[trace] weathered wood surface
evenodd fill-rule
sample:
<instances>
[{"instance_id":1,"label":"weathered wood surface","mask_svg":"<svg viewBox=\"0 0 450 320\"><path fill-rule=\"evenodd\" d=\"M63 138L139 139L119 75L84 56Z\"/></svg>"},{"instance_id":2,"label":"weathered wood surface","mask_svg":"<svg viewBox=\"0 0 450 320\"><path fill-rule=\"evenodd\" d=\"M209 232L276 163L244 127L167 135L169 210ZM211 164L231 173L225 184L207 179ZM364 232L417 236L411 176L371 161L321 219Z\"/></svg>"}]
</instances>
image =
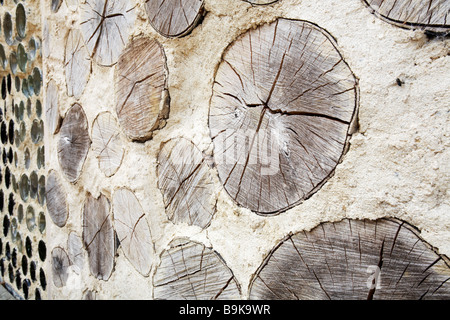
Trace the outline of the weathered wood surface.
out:
<instances>
[{"instance_id":1,"label":"weathered wood surface","mask_svg":"<svg viewBox=\"0 0 450 320\"><path fill-rule=\"evenodd\" d=\"M162 253L160 265L157 268L153 279L154 289L154 298L160 300L217 300L240 299L240 288L233 274L219 255L214 250L207 248L202 244L184 239L177 239L171 243L170 248Z\"/></svg>"},{"instance_id":2,"label":"weathered wood surface","mask_svg":"<svg viewBox=\"0 0 450 320\"><path fill-rule=\"evenodd\" d=\"M46 192L46 201L47 211L54 224L61 228L65 226L69 215L68 207L66 199L67 196L58 174L55 170L50 170L47 179L46 186L45 184Z\"/></svg>"},{"instance_id":3,"label":"weathered wood surface","mask_svg":"<svg viewBox=\"0 0 450 320\"><path fill-rule=\"evenodd\" d=\"M100 65L107 66L111 66L115 64L127 42L129 37L129 28L134 24L135 16L134 8L129 0L87 0L84 2L80 3L81 21L80 25L84 40L91 56Z\"/></svg>"},{"instance_id":4,"label":"weathered wood surface","mask_svg":"<svg viewBox=\"0 0 450 320\"><path fill-rule=\"evenodd\" d=\"M133 40L124 51L119 60L116 69L116 110L120 124L129 138L138 141L145 141L151 138L154 131L163 127L169 114L169 96L167 88L167 71L165 54L161 45L155 40L142 37Z\"/></svg>"},{"instance_id":5,"label":"weathered wood surface","mask_svg":"<svg viewBox=\"0 0 450 320\"><path fill-rule=\"evenodd\" d=\"M60 288L66 285L69 275L68 269L70 265L70 261L68 256L66 252L63 248L59 247L55 247L51 253L52 261L51 259L52 267L52 276L54 285L58 288Z\"/></svg>"},{"instance_id":6,"label":"weathered wood surface","mask_svg":"<svg viewBox=\"0 0 450 320\"><path fill-rule=\"evenodd\" d=\"M80 98L88 82L91 72L91 60L87 49L84 43L80 29L70 29L66 42L65 51L65 75L68 95L73 96L77 99Z\"/></svg>"},{"instance_id":7,"label":"weathered wood surface","mask_svg":"<svg viewBox=\"0 0 450 320\"><path fill-rule=\"evenodd\" d=\"M45 103L46 122L47 126L46 129L52 134L56 134L59 130L61 125L62 119L59 110L59 98L58 89L54 80L50 80L48 83L46 92Z\"/></svg>"},{"instance_id":8,"label":"weathered wood surface","mask_svg":"<svg viewBox=\"0 0 450 320\"><path fill-rule=\"evenodd\" d=\"M365 220L346 220L336 223L324 223L309 232L301 232L290 236L282 242L271 252L253 278L250 289L250 299L346 299L350 300L361 299L393 300L402 299L410 300L423 299L450 299L450 270L447 258L437 254L419 237L418 232L405 223L397 220L383 219L375 221Z\"/></svg>"},{"instance_id":9,"label":"weathered wood surface","mask_svg":"<svg viewBox=\"0 0 450 320\"><path fill-rule=\"evenodd\" d=\"M433 32L442 33L446 33L450 32L450 20L449 16L450 10L450 1L446 0L363 0L364 3L378 16L384 20L400 27L416 29L422 29Z\"/></svg>"},{"instance_id":10,"label":"weathered wood surface","mask_svg":"<svg viewBox=\"0 0 450 320\"><path fill-rule=\"evenodd\" d=\"M67 112L61 125L57 147L58 159L63 173L68 180L73 183L77 181L81 173L91 142L88 131L88 124L86 116L82 107L78 104L74 104Z\"/></svg>"},{"instance_id":11,"label":"weathered wood surface","mask_svg":"<svg viewBox=\"0 0 450 320\"><path fill-rule=\"evenodd\" d=\"M66 0L65 2L66 4L70 10L74 11L78 8L79 2L79 0Z\"/></svg>"},{"instance_id":12,"label":"weathered wood surface","mask_svg":"<svg viewBox=\"0 0 450 320\"><path fill-rule=\"evenodd\" d=\"M166 211L169 219L176 224L180 224L185 223L189 225L194 225L205 228L209 225L214 215L216 208L216 198L215 189L210 169L201 152L192 142L180 137L179 139L173 139L163 144L158 156L158 164L157 168L158 180L158 186L162 193Z\"/></svg>"},{"instance_id":13,"label":"weathered wood surface","mask_svg":"<svg viewBox=\"0 0 450 320\"><path fill-rule=\"evenodd\" d=\"M81 274L83 268L84 258L83 244L80 236L77 235L76 232L72 231L69 234L67 242L68 254L71 263L72 269L76 274Z\"/></svg>"},{"instance_id":14,"label":"weathered wood surface","mask_svg":"<svg viewBox=\"0 0 450 320\"><path fill-rule=\"evenodd\" d=\"M348 143L349 130L357 112L357 80L338 51L332 37L315 25L302 21L279 19L242 35L226 51L216 73L210 107L209 124L214 146L214 157L220 179L229 195L239 204L261 214L275 214L292 207L313 194L330 176L339 162Z\"/></svg>"},{"instance_id":15,"label":"weathered wood surface","mask_svg":"<svg viewBox=\"0 0 450 320\"><path fill-rule=\"evenodd\" d=\"M103 112L98 115L93 124L92 129L92 149L96 157L97 157L100 170L108 177L113 176L117 171L121 165L124 154L124 147L120 137L120 130L115 119L111 113L107 112Z\"/></svg>"},{"instance_id":16,"label":"weathered wood surface","mask_svg":"<svg viewBox=\"0 0 450 320\"><path fill-rule=\"evenodd\" d=\"M144 276L148 276L150 272L152 264L154 251L151 233L145 214L138 200L133 192L128 189L122 188L115 191L113 197L113 202L114 226L121 246L126 256L139 273Z\"/></svg>"},{"instance_id":17,"label":"weathered wood surface","mask_svg":"<svg viewBox=\"0 0 450 320\"><path fill-rule=\"evenodd\" d=\"M51 0L51 8L52 12L58 12L60 7L62 3L62 0Z\"/></svg>"},{"instance_id":18,"label":"weathered wood surface","mask_svg":"<svg viewBox=\"0 0 450 320\"><path fill-rule=\"evenodd\" d=\"M88 257L91 274L98 279L107 281L112 273L114 265L115 247L115 236L111 216L109 200L102 194L97 199L88 193L84 206L83 217L83 243L88 253Z\"/></svg>"},{"instance_id":19,"label":"weathered wood surface","mask_svg":"<svg viewBox=\"0 0 450 320\"><path fill-rule=\"evenodd\" d=\"M186 35L192 31L202 17L203 11L204 0L175 0L171 1L159 0L146 0L145 6L150 23L157 32L166 37L181 37Z\"/></svg>"}]
</instances>

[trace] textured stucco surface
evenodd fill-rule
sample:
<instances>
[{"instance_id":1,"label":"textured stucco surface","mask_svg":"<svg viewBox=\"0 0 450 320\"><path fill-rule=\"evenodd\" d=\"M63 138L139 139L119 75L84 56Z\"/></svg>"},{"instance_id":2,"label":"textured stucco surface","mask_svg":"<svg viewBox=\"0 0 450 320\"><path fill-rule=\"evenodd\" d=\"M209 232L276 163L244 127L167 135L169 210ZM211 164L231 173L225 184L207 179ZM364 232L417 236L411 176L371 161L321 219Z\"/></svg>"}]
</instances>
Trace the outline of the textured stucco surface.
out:
<instances>
[{"instance_id":1,"label":"textured stucco surface","mask_svg":"<svg viewBox=\"0 0 450 320\"><path fill-rule=\"evenodd\" d=\"M167 57L171 108L166 127L155 133L153 139L144 143L133 143L121 132L121 138L127 149L121 167L113 177L108 178L100 171L96 157L89 151L80 180L75 185L61 179L68 194L69 218L65 227L60 228L47 221L47 247L50 253L55 246L67 247L68 232L74 231L81 237L82 211L86 191L98 196L101 192L110 199L116 188L127 187L134 191L144 210L150 227L156 253L150 277L143 277L133 267L119 247L111 279L101 282L90 275L86 251L81 275L71 272L68 284L62 288L54 288L48 271L49 298L81 298L86 289L97 291L97 298L132 299L152 299L152 276L161 253L175 237L187 237L213 247L224 259L241 285L243 299L248 296L249 281L270 250L290 232L312 229L322 222L364 218L397 217L419 228L424 239L443 254L450 255L449 151L450 85L448 74L450 67L450 39L428 40L423 32L400 29L375 18L360 0L325 1L303 0L281 0L273 5L252 7L249 3L238 0L205 0L207 15L191 34L179 39L166 39L155 32L147 21L143 1L135 1L137 17L131 36L144 35L161 41ZM332 177L318 192L305 202L277 216L264 218L236 205L216 180L218 198L216 214L207 230L175 224L167 220L161 193L157 187L156 161L161 143L171 138L182 136L191 140L209 156L213 150L208 127L208 112L214 74L225 48L243 32L260 24L272 21L279 17L306 20L317 24L333 35L344 58L358 79L360 87L359 130L352 136L350 149ZM60 111L62 116L75 101L84 107L90 128L98 113L109 111L115 115L114 67L100 67L94 63L91 76L83 95L78 101L67 96L63 64L65 38L70 27L79 27L80 15L63 4L57 13L52 13L46 4L44 9L49 31L49 57L44 57L45 87L48 80L53 78L60 90ZM57 137L46 132L46 168L60 170L56 150ZM396 78L404 82L402 86L397 85Z\"/></svg>"}]
</instances>

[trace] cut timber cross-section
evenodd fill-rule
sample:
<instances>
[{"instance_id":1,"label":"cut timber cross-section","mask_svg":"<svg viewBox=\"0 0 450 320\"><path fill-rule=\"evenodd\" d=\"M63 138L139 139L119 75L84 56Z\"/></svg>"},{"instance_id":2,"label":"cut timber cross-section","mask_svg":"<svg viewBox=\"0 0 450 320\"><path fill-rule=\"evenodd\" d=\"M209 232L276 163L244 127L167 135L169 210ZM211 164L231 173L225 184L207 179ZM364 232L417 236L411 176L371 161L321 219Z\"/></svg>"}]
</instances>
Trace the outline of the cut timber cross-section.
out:
<instances>
[{"instance_id":1,"label":"cut timber cross-section","mask_svg":"<svg viewBox=\"0 0 450 320\"><path fill-rule=\"evenodd\" d=\"M324 223L309 232L302 232L289 236L271 252L253 278L250 289L250 299L280 299L284 300L329 299L355 300L364 299L389 300L450 299L450 271L448 257L437 255L432 248L419 237L419 232L404 222L392 219L368 220L346 220L336 223Z\"/></svg>"},{"instance_id":2,"label":"cut timber cross-section","mask_svg":"<svg viewBox=\"0 0 450 320\"><path fill-rule=\"evenodd\" d=\"M54 170L50 170L45 187L46 189L46 195L47 209L48 213L54 224L61 228L64 227L68 218L68 206L66 200L66 193L61 183L58 173Z\"/></svg>"},{"instance_id":3,"label":"cut timber cross-section","mask_svg":"<svg viewBox=\"0 0 450 320\"><path fill-rule=\"evenodd\" d=\"M115 247L115 237L110 210L110 201L102 194L97 199L88 193L84 206L83 215L83 243L88 253L88 257L91 274L98 279L107 281L112 273L114 265Z\"/></svg>"},{"instance_id":4,"label":"cut timber cross-section","mask_svg":"<svg viewBox=\"0 0 450 320\"><path fill-rule=\"evenodd\" d=\"M240 288L233 274L219 255L214 250L207 248L202 244L184 239L177 239L172 242L169 249L163 252L161 256L161 262L157 269L153 279L154 289L154 298L158 300L232 300L240 299Z\"/></svg>"},{"instance_id":5,"label":"cut timber cross-section","mask_svg":"<svg viewBox=\"0 0 450 320\"><path fill-rule=\"evenodd\" d=\"M150 229L144 212L138 200L133 192L124 188L114 191L113 201L114 225L121 246L126 256L135 268L144 276L148 276L150 272L154 251Z\"/></svg>"},{"instance_id":6,"label":"cut timber cross-section","mask_svg":"<svg viewBox=\"0 0 450 320\"><path fill-rule=\"evenodd\" d=\"M82 241L81 239L75 231L71 231L69 235L67 241L67 245L69 258L71 262L72 269L75 273L80 274L81 274L83 268L84 258L84 254Z\"/></svg>"},{"instance_id":7,"label":"cut timber cross-section","mask_svg":"<svg viewBox=\"0 0 450 320\"><path fill-rule=\"evenodd\" d=\"M199 149L191 142L183 138L170 140L163 145L158 156L158 186L162 193L167 215L169 219L176 224L185 223L189 225L195 225L205 229L209 224L215 212L216 200L215 189L209 167Z\"/></svg>"},{"instance_id":8,"label":"cut timber cross-section","mask_svg":"<svg viewBox=\"0 0 450 320\"><path fill-rule=\"evenodd\" d=\"M186 35L193 30L203 15L203 8L204 0L174 0L170 1L162 0L147 0L145 5L149 20L154 29L162 35L166 37L181 37Z\"/></svg>"},{"instance_id":9,"label":"cut timber cross-section","mask_svg":"<svg viewBox=\"0 0 450 320\"><path fill-rule=\"evenodd\" d=\"M210 106L209 124L214 146L214 157L220 179L229 195L239 204L259 214L276 214L292 207L310 196L327 181L340 161L348 144L350 133L356 118L358 102L357 80L339 52L332 37L319 27L309 22L281 19L247 32L227 48L216 74Z\"/></svg>"},{"instance_id":10,"label":"cut timber cross-section","mask_svg":"<svg viewBox=\"0 0 450 320\"><path fill-rule=\"evenodd\" d=\"M60 288L66 285L69 275L70 260L65 250L61 247L57 247L53 249L51 254L52 258L51 263L52 261L52 272L53 282L56 287Z\"/></svg>"},{"instance_id":11,"label":"cut timber cross-section","mask_svg":"<svg viewBox=\"0 0 450 320\"><path fill-rule=\"evenodd\" d=\"M67 112L61 126L57 146L58 158L62 172L69 181L73 183L77 181L81 173L91 142L88 131L88 124L86 116L82 107L78 104L74 104Z\"/></svg>"},{"instance_id":12,"label":"cut timber cross-section","mask_svg":"<svg viewBox=\"0 0 450 320\"><path fill-rule=\"evenodd\" d=\"M55 134L59 131L61 123L61 118L59 110L59 98L58 89L54 80L50 80L47 86L46 97L45 108L47 129L51 134Z\"/></svg>"},{"instance_id":13,"label":"cut timber cross-section","mask_svg":"<svg viewBox=\"0 0 450 320\"><path fill-rule=\"evenodd\" d=\"M450 32L450 1L446 0L363 0L364 3L380 18L399 27L415 29L423 29L427 31L438 33L446 33Z\"/></svg>"},{"instance_id":14,"label":"cut timber cross-section","mask_svg":"<svg viewBox=\"0 0 450 320\"><path fill-rule=\"evenodd\" d=\"M65 54L65 74L67 86L67 91L69 96L73 96L77 99L80 98L85 88L90 76L91 70L91 60L87 49L84 43L80 30L76 29L71 29L66 41Z\"/></svg>"},{"instance_id":15,"label":"cut timber cross-section","mask_svg":"<svg viewBox=\"0 0 450 320\"><path fill-rule=\"evenodd\" d=\"M114 65L122 51L128 42L129 32L129 28L134 24L135 16L134 7L131 7L129 0L87 0L80 4L81 18L80 28L87 48L90 54L99 65L108 66Z\"/></svg>"},{"instance_id":16,"label":"cut timber cross-section","mask_svg":"<svg viewBox=\"0 0 450 320\"><path fill-rule=\"evenodd\" d=\"M93 124L92 129L92 148L95 155L98 159L99 167L104 174L108 177L113 176L117 171L121 165L124 154L124 147L120 138L120 131L116 121L112 114L108 112L103 112L98 115Z\"/></svg>"},{"instance_id":17,"label":"cut timber cross-section","mask_svg":"<svg viewBox=\"0 0 450 320\"><path fill-rule=\"evenodd\" d=\"M160 129L165 126L165 120L169 115L169 94L167 88L167 71L165 54L161 45L155 40L142 37L133 40L120 57L116 69L116 110L119 121L127 136L132 140L141 141L145 141L151 138L155 130Z\"/></svg>"}]
</instances>

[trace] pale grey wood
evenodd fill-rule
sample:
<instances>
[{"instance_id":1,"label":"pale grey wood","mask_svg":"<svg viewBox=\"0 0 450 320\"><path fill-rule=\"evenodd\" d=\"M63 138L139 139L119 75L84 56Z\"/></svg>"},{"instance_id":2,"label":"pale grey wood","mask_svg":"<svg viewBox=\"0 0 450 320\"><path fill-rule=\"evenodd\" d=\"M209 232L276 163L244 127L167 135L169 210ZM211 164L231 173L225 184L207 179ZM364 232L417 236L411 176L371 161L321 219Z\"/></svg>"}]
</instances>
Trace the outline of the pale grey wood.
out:
<instances>
[{"instance_id":1,"label":"pale grey wood","mask_svg":"<svg viewBox=\"0 0 450 320\"><path fill-rule=\"evenodd\" d=\"M112 273L114 265L115 247L115 238L110 209L110 202L102 193L98 198L94 198L91 194L87 194L84 206L83 215L83 243L88 253L88 258L91 274L98 279L107 281Z\"/></svg>"},{"instance_id":2,"label":"pale grey wood","mask_svg":"<svg viewBox=\"0 0 450 320\"><path fill-rule=\"evenodd\" d=\"M210 169L201 152L192 142L182 138L170 140L162 145L161 149L158 155L158 164L157 168L158 180L158 187L162 193L167 215L169 219L176 224L185 224L198 226L204 229L209 225L215 213L216 207L216 200L215 187Z\"/></svg>"},{"instance_id":3,"label":"pale grey wood","mask_svg":"<svg viewBox=\"0 0 450 320\"><path fill-rule=\"evenodd\" d=\"M309 232L301 232L287 237L269 254L253 278L250 287L250 299L316 299L344 299L353 300L366 299L387 300L450 299L450 270L447 257L439 255L419 237L419 232L404 222L392 219L368 220L354 220L346 219L336 223L323 223Z\"/></svg>"},{"instance_id":4,"label":"pale grey wood","mask_svg":"<svg viewBox=\"0 0 450 320\"><path fill-rule=\"evenodd\" d=\"M50 54L50 49L51 45L50 40L50 26L47 19L46 18L43 22L43 26L42 35L43 39L42 40L42 53L46 59L47 58L48 58Z\"/></svg>"},{"instance_id":5,"label":"pale grey wood","mask_svg":"<svg viewBox=\"0 0 450 320\"><path fill-rule=\"evenodd\" d=\"M192 31L198 23L203 14L204 0L174 0L170 1L162 0L146 0L145 6L150 23L157 32L166 37L181 37L186 35Z\"/></svg>"},{"instance_id":6,"label":"pale grey wood","mask_svg":"<svg viewBox=\"0 0 450 320\"><path fill-rule=\"evenodd\" d=\"M213 250L199 243L185 239L176 239L170 244L170 248L161 254L161 261L156 270L153 281L154 287L154 298L160 300L229 300L240 299L240 288L232 272L227 266L221 257Z\"/></svg>"},{"instance_id":7,"label":"pale grey wood","mask_svg":"<svg viewBox=\"0 0 450 320\"><path fill-rule=\"evenodd\" d=\"M75 10L77 9L79 4L79 0L66 0L65 2L69 9L73 11L77 11Z\"/></svg>"},{"instance_id":8,"label":"pale grey wood","mask_svg":"<svg viewBox=\"0 0 450 320\"><path fill-rule=\"evenodd\" d=\"M68 256L66 252L63 248L59 247L55 247L51 253L52 261L51 259L52 267L52 277L54 285L58 288L64 287L66 285L69 275L68 269L70 265L70 261Z\"/></svg>"},{"instance_id":9,"label":"pale grey wood","mask_svg":"<svg viewBox=\"0 0 450 320\"><path fill-rule=\"evenodd\" d=\"M124 155L124 147L120 137L120 129L113 115L107 111L99 114L92 124L92 149L97 159L100 170L108 177L113 176L121 166Z\"/></svg>"},{"instance_id":10,"label":"pale grey wood","mask_svg":"<svg viewBox=\"0 0 450 320\"><path fill-rule=\"evenodd\" d=\"M130 189L122 188L115 191L113 197L113 202L114 226L121 246L127 258L136 269L140 273L144 276L148 276L150 272L153 260L154 251L151 233L145 214L139 202L134 193Z\"/></svg>"},{"instance_id":11,"label":"pale grey wood","mask_svg":"<svg viewBox=\"0 0 450 320\"><path fill-rule=\"evenodd\" d=\"M84 251L82 242L81 238L75 231L71 231L69 234L67 243L68 253L69 258L71 263L72 269L76 274L81 274L83 268L84 260Z\"/></svg>"},{"instance_id":12,"label":"pale grey wood","mask_svg":"<svg viewBox=\"0 0 450 320\"><path fill-rule=\"evenodd\" d=\"M333 39L326 31L309 22L280 19L246 32L227 48L216 73L210 105L209 126L214 145L214 158L221 181L229 195L240 205L260 214L277 214L298 204L309 197L329 179L342 157L348 143L351 125L356 119L358 100L357 80L339 52Z\"/></svg>"},{"instance_id":13,"label":"pale grey wood","mask_svg":"<svg viewBox=\"0 0 450 320\"><path fill-rule=\"evenodd\" d=\"M47 85L45 100L45 104L46 124L47 124L46 129L52 134L56 134L59 130L61 125L62 119L59 110L59 96L58 89L54 80L50 80Z\"/></svg>"},{"instance_id":14,"label":"pale grey wood","mask_svg":"<svg viewBox=\"0 0 450 320\"><path fill-rule=\"evenodd\" d=\"M155 40L144 37L140 37L135 39L129 44L120 57L116 69L116 110L120 125L124 130L129 139L140 141L145 141L151 138L155 130L160 129L165 126L165 119L167 119L169 114L169 96L167 88L167 72L166 60L162 46Z\"/></svg>"},{"instance_id":15,"label":"pale grey wood","mask_svg":"<svg viewBox=\"0 0 450 320\"><path fill-rule=\"evenodd\" d=\"M2 285L4 284L0 282L0 301L7 300L16 300L12 294Z\"/></svg>"},{"instance_id":16,"label":"pale grey wood","mask_svg":"<svg viewBox=\"0 0 450 320\"><path fill-rule=\"evenodd\" d=\"M73 183L77 181L81 173L91 142L88 131L88 124L86 116L82 107L78 104L74 104L67 112L62 123L57 144L57 148L58 158L62 172L69 181Z\"/></svg>"},{"instance_id":17,"label":"pale grey wood","mask_svg":"<svg viewBox=\"0 0 450 320\"><path fill-rule=\"evenodd\" d=\"M67 200L66 201L67 196L64 187L61 183L59 175L55 170L50 170L47 179L47 181L45 186L46 190L46 201L47 211L54 224L61 228L65 226L69 215Z\"/></svg>"},{"instance_id":18,"label":"pale grey wood","mask_svg":"<svg viewBox=\"0 0 450 320\"><path fill-rule=\"evenodd\" d=\"M115 64L125 46L127 45L129 36L130 29L133 25L135 20L135 11L130 0L87 0L84 2L80 3L81 21L80 26L86 46L90 54L99 65L107 66L111 66Z\"/></svg>"},{"instance_id":19,"label":"pale grey wood","mask_svg":"<svg viewBox=\"0 0 450 320\"><path fill-rule=\"evenodd\" d=\"M70 29L66 42L65 51L65 75L67 86L67 91L69 96L73 96L77 99L80 98L89 80L91 72L91 60L87 49L84 43L80 29Z\"/></svg>"},{"instance_id":20,"label":"pale grey wood","mask_svg":"<svg viewBox=\"0 0 450 320\"><path fill-rule=\"evenodd\" d=\"M450 1L446 0L363 0L364 3L379 17L388 22L401 27L415 29L422 29L433 32L442 33L448 33L450 30Z\"/></svg>"},{"instance_id":21,"label":"pale grey wood","mask_svg":"<svg viewBox=\"0 0 450 320\"><path fill-rule=\"evenodd\" d=\"M96 291L92 290L87 290L84 295L83 298L83 300L99 300L98 297L98 293Z\"/></svg>"}]
</instances>

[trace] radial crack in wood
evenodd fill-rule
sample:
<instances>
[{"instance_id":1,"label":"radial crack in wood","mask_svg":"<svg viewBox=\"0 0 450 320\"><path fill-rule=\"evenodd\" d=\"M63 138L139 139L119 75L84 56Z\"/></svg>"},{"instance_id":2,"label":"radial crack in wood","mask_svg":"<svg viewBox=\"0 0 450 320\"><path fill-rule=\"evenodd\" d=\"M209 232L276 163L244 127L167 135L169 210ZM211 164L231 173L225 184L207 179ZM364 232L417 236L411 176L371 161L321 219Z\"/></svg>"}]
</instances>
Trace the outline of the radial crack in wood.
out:
<instances>
[{"instance_id":1,"label":"radial crack in wood","mask_svg":"<svg viewBox=\"0 0 450 320\"><path fill-rule=\"evenodd\" d=\"M145 6L150 23L157 32L166 37L181 37L190 33L196 26L202 17L203 13L204 0L176 0L172 1L160 0L146 0Z\"/></svg>"},{"instance_id":2,"label":"radial crack in wood","mask_svg":"<svg viewBox=\"0 0 450 320\"><path fill-rule=\"evenodd\" d=\"M107 112L103 112L98 115L93 124L92 129L92 149L96 157L97 157L100 170L108 177L113 176L117 171L121 165L124 154L124 147L120 137L120 130L115 119L111 113Z\"/></svg>"},{"instance_id":3,"label":"radial crack in wood","mask_svg":"<svg viewBox=\"0 0 450 320\"><path fill-rule=\"evenodd\" d=\"M46 189L46 201L47 211L54 224L61 228L64 227L67 221L69 213L68 210L68 206L66 200L67 197L66 192L60 180L58 173L54 170L50 170L45 187Z\"/></svg>"},{"instance_id":4,"label":"radial crack in wood","mask_svg":"<svg viewBox=\"0 0 450 320\"><path fill-rule=\"evenodd\" d=\"M58 158L62 171L67 179L73 183L77 181L81 173L91 142L88 131L88 124L86 116L82 108L79 104L74 104L67 112L62 123L59 135L57 146Z\"/></svg>"},{"instance_id":5,"label":"radial crack in wood","mask_svg":"<svg viewBox=\"0 0 450 320\"><path fill-rule=\"evenodd\" d=\"M154 298L160 300L235 300L240 299L240 288L232 272L226 265L222 258L212 249L206 247L202 244L184 239L177 239L172 242L169 249L165 251L161 254L161 261L156 270L153 281L154 287Z\"/></svg>"},{"instance_id":6,"label":"radial crack in wood","mask_svg":"<svg viewBox=\"0 0 450 320\"><path fill-rule=\"evenodd\" d=\"M65 74L67 86L67 91L69 96L73 96L77 99L80 98L85 88L91 73L91 62L89 54L83 40L80 30L76 29L71 29L66 40L65 53Z\"/></svg>"},{"instance_id":7,"label":"radial crack in wood","mask_svg":"<svg viewBox=\"0 0 450 320\"><path fill-rule=\"evenodd\" d=\"M131 4L129 0L88 0L80 4L81 20L80 26L86 46L91 56L100 65L107 66L111 66L115 64L125 46L127 45L129 36L129 29L134 24L135 18L135 8Z\"/></svg>"},{"instance_id":8,"label":"radial crack in wood","mask_svg":"<svg viewBox=\"0 0 450 320\"><path fill-rule=\"evenodd\" d=\"M354 300L365 299L388 300L450 299L450 270L447 257L438 255L431 247L420 238L418 231L404 222L392 219L368 220L345 220L335 223L324 223L309 232L300 232L286 238L269 254L251 281L250 299L279 299L286 300L297 299L304 300L335 299Z\"/></svg>"},{"instance_id":9,"label":"radial crack in wood","mask_svg":"<svg viewBox=\"0 0 450 320\"><path fill-rule=\"evenodd\" d=\"M220 179L229 195L240 205L260 214L277 214L294 206L311 196L328 180L341 160L348 143L351 128L356 119L358 104L358 93L357 80L339 52L332 37L322 29L310 22L281 19L246 32L227 48L216 73L210 105L209 126L214 145L214 157Z\"/></svg>"},{"instance_id":10,"label":"radial crack in wood","mask_svg":"<svg viewBox=\"0 0 450 320\"><path fill-rule=\"evenodd\" d=\"M58 288L64 287L66 285L69 275L69 271L68 269L70 265L70 261L68 256L66 252L63 248L59 247L55 247L52 251L51 255L52 257L52 276L54 285Z\"/></svg>"},{"instance_id":11,"label":"radial crack in wood","mask_svg":"<svg viewBox=\"0 0 450 320\"><path fill-rule=\"evenodd\" d=\"M115 236L111 216L109 200L102 194L96 199L91 194L87 194L83 212L83 243L88 253L88 257L91 274L98 279L107 281L112 273L114 265L115 247Z\"/></svg>"},{"instance_id":12,"label":"radial crack in wood","mask_svg":"<svg viewBox=\"0 0 450 320\"><path fill-rule=\"evenodd\" d=\"M127 258L136 269L140 273L144 276L148 276L150 272L153 259L154 249L150 229L144 212L138 200L133 192L124 188L122 188L115 191L113 197L114 226L121 246Z\"/></svg>"},{"instance_id":13,"label":"radial crack in wood","mask_svg":"<svg viewBox=\"0 0 450 320\"><path fill-rule=\"evenodd\" d=\"M364 3L370 8L373 13L382 19L390 23L400 27L414 29L424 29L424 30L436 33L446 33L450 32L450 20L449 16L450 10L450 1L446 0L363 0Z\"/></svg>"},{"instance_id":14,"label":"radial crack in wood","mask_svg":"<svg viewBox=\"0 0 450 320\"><path fill-rule=\"evenodd\" d=\"M165 126L165 120L169 115L169 94L167 88L167 75L166 58L161 45L155 40L142 37L133 40L121 55L116 68L116 110L119 121L126 134L131 140L140 141L145 141L151 138L154 131Z\"/></svg>"},{"instance_id":15,"label":"radial crack in wood","mask_svg":"<svg viewBox=\"0 0 450 320\"><path fill-rule=\"evenodd\" d=\"M173 139L163 144L159 153L157 170L158 178L158 186L162 193L168 219L177 224L185 223L189 225L196 225L203 229L208 227L215 213L217 200L212 176L208 165L199 149L189 140L182 138L177 139Z\"/></svg>"},{"instance_id":16,"label":"radial crack in wood","mask_svg":"<svg viewBox=\"0 0 450 320\"><path fill-rule=\"evenodd\" d=\"M59 98L58 89L54 80L50 80L47 86L45 101L45 110L47 127L46 128L51 134L55 134L59 131L62 119L59 110Z\"/></svg>"}]
</instances>

